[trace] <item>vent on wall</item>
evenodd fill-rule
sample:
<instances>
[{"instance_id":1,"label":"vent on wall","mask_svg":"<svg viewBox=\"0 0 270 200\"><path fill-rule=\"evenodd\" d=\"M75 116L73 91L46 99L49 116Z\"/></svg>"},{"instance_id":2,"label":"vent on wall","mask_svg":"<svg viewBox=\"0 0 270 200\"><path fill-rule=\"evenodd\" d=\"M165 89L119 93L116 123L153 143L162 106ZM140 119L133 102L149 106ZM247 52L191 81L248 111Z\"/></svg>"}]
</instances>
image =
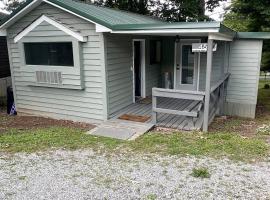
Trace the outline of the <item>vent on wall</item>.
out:
<instances>
[{"instance_id":1,"label":"vent on wall","mask_svg":"<svg viewBox=\"0 0 270 200\"><path fill-rule=\"evenodd\" d=\"M36 79L37 83L53 84L58 85L62 84L62 73L60 72L54 72L40 71L36 71Z\"/></svg>"}]
</instances>

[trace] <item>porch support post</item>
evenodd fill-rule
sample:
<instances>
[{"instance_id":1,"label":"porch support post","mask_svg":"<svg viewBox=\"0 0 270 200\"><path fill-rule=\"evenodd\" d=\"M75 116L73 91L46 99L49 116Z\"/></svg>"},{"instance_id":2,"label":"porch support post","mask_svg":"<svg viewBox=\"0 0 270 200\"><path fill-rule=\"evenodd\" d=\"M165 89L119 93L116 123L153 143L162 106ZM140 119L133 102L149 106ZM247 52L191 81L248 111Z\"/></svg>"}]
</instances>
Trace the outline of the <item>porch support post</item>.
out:
<instances>
[{"instance_id":1,"label":"porch support post","mask_svg":"<svg viewBox=\"0 0 270 200\"><path fill-rule=\"evenodd\" d=\"M157 112L155 110L157 107L157 97L156 96L152 96L152 123L155 124L157 123Z\"/></svg>"},{"instance_id":2,"label":"porch support post","mask_svg":"<svg viewBox=\"0 0 270 200\"><path fill-rule=\"evenodd\" d=\"M208 131L209 115L210 98L211 92L211 76L212 68L213 50L213 39L208 39L207 59L206 79L205 94L204 111L203 127L203 131L206 132Z\"/></svg>"}]
</instances>

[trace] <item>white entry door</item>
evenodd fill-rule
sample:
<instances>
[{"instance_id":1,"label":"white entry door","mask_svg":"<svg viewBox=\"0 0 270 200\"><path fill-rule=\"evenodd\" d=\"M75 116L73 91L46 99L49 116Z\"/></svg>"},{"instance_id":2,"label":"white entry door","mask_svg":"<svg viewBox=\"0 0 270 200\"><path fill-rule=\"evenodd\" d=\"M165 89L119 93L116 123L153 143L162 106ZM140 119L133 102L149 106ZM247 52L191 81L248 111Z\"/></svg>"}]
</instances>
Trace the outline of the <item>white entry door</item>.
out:
<instances>
[{"instance_id":1,"label":"white entry door","mask_svg":"<svg viewBox=\"0 0 270 200\"><path fill-rule=\"evenodd\" d=\"M197 90L198 76L199 57L199 53L196 53L192 52L192 43L197 43L201 41L199 40L181 40L179 41L181 42L176 44L176 69L175 71L176 75L175 80L176 78L175 87L176 89L187 90Z\"/></svg>"}]
</instances>

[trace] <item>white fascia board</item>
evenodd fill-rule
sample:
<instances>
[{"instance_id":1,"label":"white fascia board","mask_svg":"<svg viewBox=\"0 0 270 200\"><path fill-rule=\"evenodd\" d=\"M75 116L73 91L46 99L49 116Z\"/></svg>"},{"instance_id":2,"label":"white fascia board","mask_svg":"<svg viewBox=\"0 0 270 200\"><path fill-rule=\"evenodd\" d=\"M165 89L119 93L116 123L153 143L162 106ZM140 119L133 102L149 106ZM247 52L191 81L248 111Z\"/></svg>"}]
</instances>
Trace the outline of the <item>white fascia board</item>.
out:
<instances>
[{"instance_id":1,"label":"white fascia board","mask_svg":"<svg viewBox=\"0 0 270 200\"><path fill-rule=\"evenodd\" d=\"M219 29L215 28L211 29L166 29L148 30L141 30L123 31L111 31L111 33L128 34L149 34L153 33L157 34L159 33L163 34L164 33L176 33L174 34L183 33L207 33L211 32L214 33L218 33L219 31Z\"/></svg>"},{"instance_id":2,"label":"white fascia board","mask_svg":"<svg viewBox=\"0 0 270 200\"><path fill-rule=\"evenodd\" d=\"M41 0L44 2L49 4L62 10L67 12L80 18L92 23L96 25L96 32L111 32L112 30L108 28L93 21L86 18L71 11L55 4L47 0Z\"/></svg>"},{"instance_id":3,"label":"white fascia board","mask_svg":"<svg viewBox=\"0 0 270 200\"><path fill-rule=\"evenodd\" d=\"M77 39L78 41L85 42L87 41L87 38L74 31L58 22L55 21L48 17L44 15L41 16L41 17L36 20L30 25L21 32L14 38L14 42L16 43L20 40L44 21L49 23L50 24L54 26L60 30L73 37Z\"/></svg>"},{"instance_id":4,"label":"white fascia board","mask_svg":"<svg viewBox=\"0 0 270 200\"><path fill-rule=\"evenodd\" d=\"M112 30L104 26L99 24L95 24L96 26L96 32L111 32Z\"/></svg>"},{"instance_id":5,"label":"white fascia board","mask_svg":"<svg viewBox=\"0 0 270 200\"><path fill-rule=\"evenodd\" d=\"M232 36L227 35L220 33L210 33L208 37L210 39L222 41L233 41L234 37Z\"/></svg>"},{"instance_id":6,"label":"white fascia board","mask_svg":"<svg viewBox=\"0 0 270 200\"><path fill-rule=\"evenodd\" d=\"M6 29L2 29L1 31L0 29L0 36L7 36L7 34Z\"/></svg>"},{"instance_id":7,"label":"white fascia board","mask_svg":"<svg viewBox=\"0 0 270 200\"><path fill-rule=\"evenodd\" d=\"M23 16L29 12L29 10L33 9L34 8L40 4L41 4L42 0L35 0L30 3L30 4L25 7L15 15L3 24L0 27L0 29L7 28L18 20Z\"/></svg>"}]
</instances>

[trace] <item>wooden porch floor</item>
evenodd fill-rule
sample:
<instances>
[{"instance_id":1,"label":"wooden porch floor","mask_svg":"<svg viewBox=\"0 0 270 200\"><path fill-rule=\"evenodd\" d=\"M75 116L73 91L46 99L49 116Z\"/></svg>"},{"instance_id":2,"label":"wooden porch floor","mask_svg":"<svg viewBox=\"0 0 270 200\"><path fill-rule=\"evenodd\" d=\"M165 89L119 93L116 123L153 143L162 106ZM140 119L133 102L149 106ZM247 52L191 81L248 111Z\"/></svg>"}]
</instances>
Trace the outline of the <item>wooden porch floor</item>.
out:
<instances>
[{"instance_id":1,"label":"wooden porch floor","mask_svg":"<svg viewBox=\"0 0 270 200\"><path fill-rule=\"evenodd\" d=\"M152 121L152 104L151 100L147 99L146 100L142 100L126 107L111 115L111 118L116 119L125 114L137 115L144 116L148 116L151 118L145 123L151 123ZM169 114L163 114L161 113L157 115L157 126L169 128L171 128L183 130L192 130L188 124L187 117L185 116L181 116ZM162 97L157 99L157 103L159 107L167 109L182 110L183 110L189 106L193 101L194 100L175 99ZM200 124L200 118L196 119L195 124Z\"/></svg>"}]
</instances>

